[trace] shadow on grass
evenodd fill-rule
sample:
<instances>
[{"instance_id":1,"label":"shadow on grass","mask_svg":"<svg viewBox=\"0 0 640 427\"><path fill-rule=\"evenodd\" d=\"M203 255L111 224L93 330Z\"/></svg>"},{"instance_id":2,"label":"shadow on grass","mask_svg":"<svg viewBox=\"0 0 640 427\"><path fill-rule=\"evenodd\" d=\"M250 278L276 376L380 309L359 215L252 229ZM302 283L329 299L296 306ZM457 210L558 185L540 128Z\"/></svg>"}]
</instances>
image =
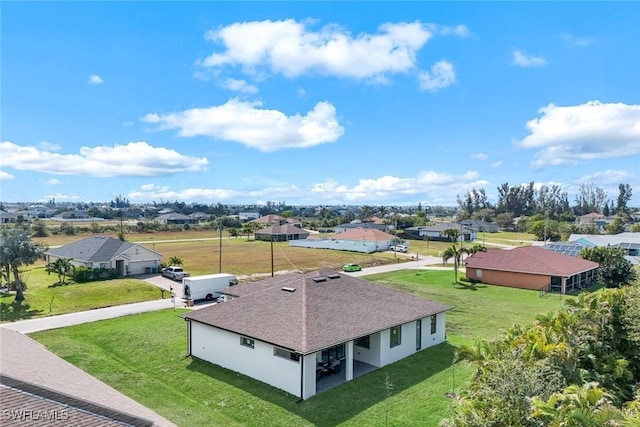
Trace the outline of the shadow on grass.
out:
<instances>
[{"instance_id":1,"label":"shadow on grass","mask_svg":"<svg viewBox=\"0 0 640 427\"><path fill-rule=\"evenodd\" d=\"M386 385L387 376L393 387L391 395L395 395L420 383L432 376L451 367L457 347L446 342L424 350L404 359L322 392L304 401L300 401L297 397L246 376L228 370L199 359L193 358L187 369L213 377L230 385L244 390L258 398L278 406L307 420L315 426L333 426L343 423L369 408L389 398L389 391Z\"/></svg>"},{"instance_id":2,"label":"shadow on grass","mask_svg":"<svg viewBox=\"0 0 640 427\"><path fill-rule=\"evenodd\" d=\"M455 283L455 289L467 290L476 291L479 289L482 289L487 287L487 285L481 283L465 282L459 281Z\"/></svg>"},{"instance_id":3,"label":"shadow on grass","mask_svg":"<svg viewBox=\"0 0 640 427\"><path fill-rule=\"evenodd\" d=\"M42 310L31 309L29 304L22 302L15 301L15 296L11 294L6 294L1 297L0 308L0 321L4 322L7 321L13 322L14 321L28 319L42 314Z\"/></svg>"}]
</instances>

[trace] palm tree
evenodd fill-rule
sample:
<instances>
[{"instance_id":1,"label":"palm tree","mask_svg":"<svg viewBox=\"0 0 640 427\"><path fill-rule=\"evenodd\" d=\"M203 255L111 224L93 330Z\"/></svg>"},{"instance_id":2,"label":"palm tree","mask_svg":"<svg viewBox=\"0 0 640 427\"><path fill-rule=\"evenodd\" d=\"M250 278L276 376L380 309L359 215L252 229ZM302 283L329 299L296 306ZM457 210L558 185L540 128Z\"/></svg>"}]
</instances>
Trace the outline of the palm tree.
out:
<instances>
[{"instance_id":1,"label":"palm tree","mask_svg":"<svg viewBox=\"0 0 640 427\"><path fill-rule=\"evenodd\" d=\"M458 269L462 259L463 255L469 253L468 249L464 248L458 248L455 243L448 247L443 254L443 263L445 263L451 259L453 259L454 271L454 283L458 283Z\"/></svg>"},{"instance_id":2,"label":"palm tree","mask_svg":"<svg viewBox=\"0 0 640 427\"><path fill-rule=\"evenodd\" d=\"M59 258L54 261L47 264L45 268L48 274L55 273L58 275L58 283L65 284L67 276L71 277L75 268L71 262L72 258Z\"/></svg>"},{"instance_id":3,"label":"palm tree","mask_svg":"<svg viewBox=\"0 0 640 427\"><path fill-rule=\"evenodd\" d=\"M22 230L13 229L4 231L1 238L2 242L0 261L6 272L12 271L14 278L14 284L16 291L15 301L24 301L24 296L23 292L26 286L20 277L20 266L32 264L44 256L45 248L40 244L33 242L29 234Z\"/></svg>"},{"instance_id":4,"label":"palm tree","mask_svg":"<svg viewBox=\"0 0 640 427\"><path fill-rule=\"evenodd\" d=\"M180 257L174 256L173 256L169 258L168 263L169 265L176 266L181 266L183 265L183 261Z\"/></svg>"}]
</instances>

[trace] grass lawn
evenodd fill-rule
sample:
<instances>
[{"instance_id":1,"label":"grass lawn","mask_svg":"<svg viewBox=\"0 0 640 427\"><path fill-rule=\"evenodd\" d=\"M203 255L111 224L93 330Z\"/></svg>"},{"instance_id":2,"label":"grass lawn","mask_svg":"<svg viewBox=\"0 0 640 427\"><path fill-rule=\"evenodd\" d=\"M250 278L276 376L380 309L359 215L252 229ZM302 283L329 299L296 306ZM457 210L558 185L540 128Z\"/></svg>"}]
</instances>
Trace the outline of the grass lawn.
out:
<instances>
[{"instance_id":1,"label":"grass lawn","mask_svg":"<svg viewBox=\"0 0 640 427\"><path fill-rule=\"evenodd\" d=\"M132 278L83 283L72 283L61 286L52 286L58 279L56 274L47 275L44 267L42 263L24 269L22 274L29 288L25 293L25 300L20 304L15 303L15 292L0 295L0 322L11 321L62 314L131 303L160 299L161 294L158 288L140 280Z\"/></svg>"},{"instance_id":2,"label":"grass lawn","mask_svg":"<svg viewBox=\"0 0 640 427\"><path fill-rule=\"evenodd\" d=\"M412 356L299 403L295 397L247 377L199 360L183 357L186 350L186 324L179 315L181 310L167 310L37 333L30 335L62 357L181 426L237 425L252 426L280 426L284 425L351 426L437 426L439 421L450 414L451 402L444 394L461 388L471 377L472 369L465 364L451 365L456 346L478 338L494 338L515 322L530 323L537 314L558 310L562 305L562 299L554 294L540 299L537 292L501 287L478 285L472 290L466 287L451 285L451 271L411 270L368 276L369 280L423 296L455 307L447 316L447 343L424 350ZM384 387L387 375L393 389Z\"/></svg>"}]
</instances>

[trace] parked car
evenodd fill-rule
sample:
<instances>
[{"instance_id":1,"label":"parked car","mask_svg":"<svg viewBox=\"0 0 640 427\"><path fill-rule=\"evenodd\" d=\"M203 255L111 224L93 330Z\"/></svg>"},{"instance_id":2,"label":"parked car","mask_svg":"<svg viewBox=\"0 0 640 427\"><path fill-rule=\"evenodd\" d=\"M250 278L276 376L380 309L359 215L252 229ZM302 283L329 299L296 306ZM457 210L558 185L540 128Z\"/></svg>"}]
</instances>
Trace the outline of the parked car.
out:
<instances>
[{"instance_id":1,"label":"parked car","mask_svg":"<svg viewBox=\"0 0 640 427\"><path fill-rule=\"evenodd\" d=\"M343 266L343 271L348 272L362 271L362 267L360 265L352 263L351 263Z\"/></svg>"},{"instance_id":2,"label":"parked car","mask_svg":"<svg viewBox=\"0 0 640 427\"><path fill-rule=\"evenodd\" d=\"M162 270L162 276L170 278L173 280L176 280L181 281L184 277L188 277L189 273L183 270L183 268L179 266L171 266L163 269Z\"/></svg>"},{"instance_id":3,"label":"parked car","mask_svg":"<svg viewBox=\"0 0 640 427\"><path fill-rule=\"evenodd\" d=\"M408 253L408 247L405 245L397 245L393 246L393 245L389 247L389 250L396 252Z\"/></svg>"}]
</instances>

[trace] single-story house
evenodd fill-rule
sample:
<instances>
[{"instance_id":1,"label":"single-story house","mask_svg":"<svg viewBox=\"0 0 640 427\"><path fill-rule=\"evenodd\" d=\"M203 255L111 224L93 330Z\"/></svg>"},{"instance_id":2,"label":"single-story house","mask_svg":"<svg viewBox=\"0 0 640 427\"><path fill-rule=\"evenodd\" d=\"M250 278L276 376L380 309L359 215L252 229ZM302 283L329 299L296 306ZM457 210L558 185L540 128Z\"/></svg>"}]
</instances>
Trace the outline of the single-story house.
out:
<instances>
[{"instance_id":1,"label":"single-story house","mask_svg":"<svg viewBox=\"0 0 640 427\"><path fill-rule=\"evenodd\" d=\"M208 220L211 216L211 215L204 212L194 212L188 215L188 216L197 220L198 221L204 221Z\"/></svg>"},{"instance_id":2,"label":"single-story house","mask_svg":"<svg viewBox=\"0 0 640 427\"><path fill-rule=\"evenodd\" d=\"M297 227L302 228L302 221L292 218L286 218L276 214L269 214L253 220L251 221L262 225L283 224L289 224Z\"/></svg>"},{"instance_id":3,"label":"single-story house","mask_svg":"<svg viewBox=\"0 0 640 427\"><path fill-rule=\"evenodd\" d=\"M258 219L260 216L259 212L245 211L240 211L238 215L238 219L241 221L246 221L251 220Z\"/></svg>"},{"instance_id":4,"label":"single-story house","mask_svg":"<svg viewBox=\"0 0 640 427\"><path fill-rule=\"evenodd\" d=\"M594 225L601 221L605 220L605 215L598 213L590 213L578 217L578 221L580 225Z\"/></svg>"},{"instance_id":5,"label":"single-story house","mask_svg":"<svg viewBox=\"0 0 640 427\"><path fill-rule=\"evenodd\" d=\"M370 229L374 229L385 232L388 232L390 229L388 225L383 223L369 222L355 222L351 223L346 223L335 226L334 229L335 233L342 233L348 230L357 228Z\"/></svg>"},{"instance_id":6,"label":"single-story house","mask_svg":"<svg viewBox=\"0 0 640 427\"><path fill-rule=\"evenodd\" d=\"M408 246L408 243L401 239L397 240L395 236L373 228L354 228L343 232L337 235L333 238L311 238L300 241L290 241L290 246L320 249L328 249L368 253L372 253L378 251L387 251L391 245L398 244L404 244Z\"/></svg>"},{"instance_id":7,"label":"single-story house","mask_svg":"<svg viewBox=\"0 0 640 427\"><path fill-rule=\"evenodd\" d=\"M344 274L326 270L303 274L291 273L257 282L248 282L219 291L233 298L228 301L191 312L184 316L187 321L188 354L251 377L283 390L302 399L306 399L327 388L353 379L370 371L402 359L423 349L445 342L445 313L450 307L419 297Z\"/></svg>"},{"instance_id":8,"label":"single-story house","mask_svg":"<svg viewBox=\"0 0 640 427\"><path fill-rule=\"evenodd\" d=\"M282 224L274 224L255 232L255 240L272 241L285 241L305 239L309 236L310 233L302 228L288 223Z\"/></svg>"},{"instance_id":9,"label":"single-story house","mask_svg":"<svg viewBox=\"0 0 640 427\"><path fill-rule=\"evenodd\" d=\"M568 241L573 244L578 244L587 247L609 247L620 248L625 251L625 258L632 263L636 265L640 264L640 233L632 232L625 232L612 235L599 235L577 234L570 234Z\"/></svg>"},{"instance_id":10,"label":"single-story house","mask_svg":"<svg viewBox=\"0 0 640 427\"><path fill-rule=\"evenodd\" d=\"M187 215L182 214L178 213L167 213L159 216L155 218L156 222L164 224L176 224L180 225L185 224L198 224L199 220L197 218L193 218Z\"/></svg>"},{"instance_id":11,"label":"single-story house","mask_svg":"<svg viewBox=\"0 0 640 427\"><path fill-rule=\"evenodd\" d=\"M497 223L478 220L472 219L464 219L466 220L457 221L457 224L461 224L467 228L471 229L477 233L480 232L484 232L497 233L499 230Z\"/></svg>"},{"instance_id":12,"label":"single-story house","mask_svg":"<svg viewBox=\"0 0 640 427\"><path fill-rule=\"evenodd\" d=\"M450 238L445 233L446 230L453 229L457 230L461 233L457 241L474 241L477 237L477 232L461 224L446 222L436 223L431 225L423 226L410 227L404 230L406 236L416 239L426 239L434 241L450 241Z\"/></svg>"},{"instance_id":13,"label":"single-story house","mask_svg":"<svg viewBox=\"0 0 640 427\"><path fill-rule=\"evenodd\" d=\"M120 276L137 275L159 271L162 258L162 254L138 244L123 241L110 237L96 235L57 248L51 249L45 253L47 263L60 258L71 259L71 264L77 267L83 267L91 269L104 269L115 268Z\"/></svg>"},{"instance_id":14,"label":"single-story house","mask_svg":"<svg viewBox=\"0 0 640 427\"><path fill-rule=\"evenodd\" d=\"M550 291L564 294L579 289L585 288L596 281L599 264L583 259L558 253L537 246L521 246L509 250L499 249L489 249L485 252L476 252L464 260L467 278L490 284L534 290L540 290L546 288Z\"/></svg>"}]
</instances>

